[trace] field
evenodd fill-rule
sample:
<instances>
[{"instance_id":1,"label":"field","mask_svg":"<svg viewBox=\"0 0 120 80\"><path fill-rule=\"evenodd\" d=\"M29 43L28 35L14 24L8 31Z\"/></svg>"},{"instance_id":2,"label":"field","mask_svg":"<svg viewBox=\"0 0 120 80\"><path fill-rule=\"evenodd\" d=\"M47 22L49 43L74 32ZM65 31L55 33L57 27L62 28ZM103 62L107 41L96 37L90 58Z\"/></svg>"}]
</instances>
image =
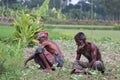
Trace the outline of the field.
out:
<instances>
[{"instance_id":1,"label":"field","mask_svg":"<svg viewBox=\"0 0 120 80\"><path fill-rule=\"evenodd\" d=\"M0 39L4 39L8 37L9 36L11 36L14 30L14 28L10 26L0 26Z\"/></svg>"},{"instance_id":2,"label":"field","mask_svg":"<svg viewBox=\"0 0 120 80\"><path fill-rule=\"evenodd\" d=\"M59 27L55 27L53 29L53 27L54 25L49 26L51 25L45 25L46 27L46 31L49 31L51 35L50 34L50 39L60 39L65 37L67 39L71 39L71 41L76 33L81 31L85 33L89 41L90 40L94 40L92 41L97 40L101 40L99 41L104 40L102 41L107 40L113 41L117 42L115 41L119 42L120 38L120 35L117 34L120 34L120 31L118 30L99 30L98 27L106 28L108 27L109 29L113 27L111 26L95 26L93 25L94 28L95 27L97 28L94 30L95 29L91 30L85 29L81 29L81 27L85 27L88 26L87 27L87 28L92 26L92 25L89 25L90 26L86 25L86 26L85 25L80 26L76 26L80 28L79 29L77 28L71 29L71 26L73 26L73 25L69 25L69 27L65 26L67 25L62 25L61 26L66 27L68 28L64 29L62 28L60 29L59 30L60 27L60 25L55 25ZM3 38L8 37L6 36L11 36L14 31L14 28L11 26L0 26L0 39ZM52 28L48 28L48 27L52 27Z\"/></svg>"},{"instance_id":3,"label":"field","mask_svg":"<svg viewBox=\"0 0 120 80\"><path fill-rule=\"evenodd\" d=\"M101 40L99 41L104 40L102 41L106 40L110 41L108 40L113 41L119 41L120 40L120 36L117 34L120 34L120 31L106 30L93 30L79 29L68 29L70 30L66 29L60 29L54 28L56 29L53 29L51 33L53 35L49 37L51 37L54 36L59 39L59 38L63 36L64 38L64 36L68 39L73 39L75 34L81 31L85 33L87 36L88 40L94 40L92 41L97 40ZM51 29L48 29L48 31L51 31ZM57 36L57 34L59 35L61 36ZM55 31L56 34L54 34Z\"/></svg>"},{"instance_id":4,"label":"field","mask_svg":"<svg viewBox=\"0 0 120 80\"><path fill-rule=\"evenodd\" d=\"M120 31L114 30L97 30L90 29L92 30L84 29L62 29L54 27L55 28L45 28L47 29L45 30L50 32L50 37L48 37L58 43L63 51L65 60L64 66L62 69L58 68L57 69L55 72L47 73L37 69L37 66L33 61L29 62L29 68L24 68L23 65L24 60L26 56L23 52L23 48L19 47L21 43L13 44L9 43L11 44L5 42L6 39L12 37L12 36L14 29L13 27L9 26L0 26L0 61L1 59L0 66L0 80L89 80L120 80L120 63L119 65L120 59L119 60L120 54L120 41L119 43L120 37ZM72 61L73 62L75 57L76 47L74 40L74 35L80 31L81 31L85 33L87 37L88 41L91 41L96 43L100 49L102 53L103 60L106 68L105 74L103 75L96 71L89 71L94 75L71 75L70 73L72 65ZM87 60L83 57L82 56L82 60L86 61Z\"/></svg>"}]
</instances>

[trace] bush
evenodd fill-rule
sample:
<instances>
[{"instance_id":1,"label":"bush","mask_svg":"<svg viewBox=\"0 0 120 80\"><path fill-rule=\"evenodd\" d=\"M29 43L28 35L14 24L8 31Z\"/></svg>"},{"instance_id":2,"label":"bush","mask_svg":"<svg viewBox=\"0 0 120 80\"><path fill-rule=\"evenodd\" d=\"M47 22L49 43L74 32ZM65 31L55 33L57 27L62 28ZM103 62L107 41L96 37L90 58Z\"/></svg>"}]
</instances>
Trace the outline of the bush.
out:
<instances>
[{"instance_id":1,"label":"bush","mask_svg":"<svg viewBox=\"0 0 120 80\"><path fill-rule=\"evenodd\" d=\"M118 30L120 30L120 24L115 24L113 29Z\"/></svg>"},{"instance_id":2,"label":"bush","mask_svg":"<svg viewBox=\"0 0 120 80\"><path fill-rule=\"evenodd\" d=\"M36 34L44 29L44 27L41 22L40 22L38 18L34 17L29 14L25 14L23 11L22 15L21 13L19 17L18 15L17 17L14 24L15 28L15 34L14 32L15 36L15 39L13 39L18 41L21 40L23 44L28 45L29 45L33 44L33 40L36 38Z\"/></svg>"},{"instance_id":3,"label":"bush","mask_svg":"<svg viewBox=\"0 0 120 80\"><path fill-rule=\"evenodd\" d=\"M6 70L5 65L4 67L5 59L2 59L0 56L0 75L4 73ZM1 51L0 53L1 55Z\"/></svg>"},{"instance_id":4,"label":"bush","mask_svg":"<svg viewBox=\"0 0 120 80\"><path fill-rule=\"evenodd\" d=\"M1 42L0 43L0 80L20 80L21 74L22 74L21 71L23 67L22 63L23 65L23 58L24 58L22 53L22 49L19 44L21 43L17 44L14 44L10 46L8 43L7 45Z\"/></svg>"}]
</instances>

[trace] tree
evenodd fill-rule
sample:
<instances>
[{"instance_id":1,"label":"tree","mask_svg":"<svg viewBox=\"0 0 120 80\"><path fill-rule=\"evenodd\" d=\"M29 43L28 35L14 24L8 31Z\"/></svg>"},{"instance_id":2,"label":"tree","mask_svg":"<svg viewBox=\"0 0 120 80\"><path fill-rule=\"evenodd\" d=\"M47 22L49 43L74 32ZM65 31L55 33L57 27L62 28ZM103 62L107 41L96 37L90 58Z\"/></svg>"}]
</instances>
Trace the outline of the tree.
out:
<instances>
[{"instance_id":1,"label":"tree","mask_svg":"<svg viewBox=\"0 0 120 80\"><path fill-rule=\"evenodd\" d=\"M45 0L25 0L24 5L26 6L30 9L37 7L40 7Z\"/></svg>"},{"instance_id":2,"label":"tree","mask_svg":"<svg viewBox=\"0 0 120 80\"><path fill-rule=\"evenodd\" d=\"M61 0L50 0L49 5L50 10L51 9L56 8L57 10L61 8Z\"/></svg>"},{"instance_id":3,"label":"tree","mask_svg":"<svg viewBox=\"0 0 120 80\"><path fill-rule=\"evenodd\" d=\"M9 8L10 8L12 4L17 3L19 2L16 0L1 0L0 2L2 3L0 5L3 6L8 9Z\"/></svg>"},{"instance_id":4,"label":"tree","mask_svg":"<svg viewBox=\"0 0 120 80\"><path fill-rule=\"evenodd\" d=\"M109 17L113 20L118 20L119 22L120 18L120 8L119 10L120 6L120 3L119 5L120 1L120 0L103 0L105 1L103 5L104 5L105 9L105 11L108 17Z\"/></svg>"},{"instance_id":5,"label":"tree","mask_svg":"<svg viewBox=\"0 0 120 80\"><path fill-rule=\"evenodd\" d=\"M65 13L68 19L83 19L84 17L83 12L78 9L70 9L69 12Z\"/></svg>"}]
</instances>

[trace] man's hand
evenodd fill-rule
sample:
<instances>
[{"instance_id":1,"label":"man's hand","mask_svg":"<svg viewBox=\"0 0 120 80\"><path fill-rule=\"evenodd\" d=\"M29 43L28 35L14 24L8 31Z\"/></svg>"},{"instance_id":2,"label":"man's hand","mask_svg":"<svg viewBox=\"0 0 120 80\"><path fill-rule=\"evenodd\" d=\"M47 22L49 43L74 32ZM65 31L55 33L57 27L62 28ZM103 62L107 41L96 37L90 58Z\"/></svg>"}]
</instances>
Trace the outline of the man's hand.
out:
<instances>
[{"instance_id":1,"label":"man's hand","mask_svg":"<svg viewBox=\"0 0 120 80\"><path fill-rule=\"evenodd\" d=\"M27 64L28 60L25 60L24 63L24 68Z\"/></svg>"},{"instance_id":2,"label":"man's hand","mask_svg":"<svg viewBox=\"0 0 120 80\"><path fill-rule=\"evenodd\" d=\"M33 59L34 58L34 54L32 55L25 60L24 62L24 66L26 66L28 62L29 61Z\"/></svg>"},{"instance_id":3,"label":"man's hand","mask_svg":"<svg viewBox=\"0 0 120 80\"><path fill-rule=\"evenodd\" d=\"M92 66L94 62L94 60L92 61L88 64L88 68L92 68Z\"/></svg>"},{"instance_id":4,"label":"man's hand","mask_svg":"<svg viewBox=\"0 0 120 80\"><path fill-rule=\"evenodd\" d=\"M55 54L55 61L58 62L59 62L59 59L58 54Z\"/></svg>"}]
</instances>

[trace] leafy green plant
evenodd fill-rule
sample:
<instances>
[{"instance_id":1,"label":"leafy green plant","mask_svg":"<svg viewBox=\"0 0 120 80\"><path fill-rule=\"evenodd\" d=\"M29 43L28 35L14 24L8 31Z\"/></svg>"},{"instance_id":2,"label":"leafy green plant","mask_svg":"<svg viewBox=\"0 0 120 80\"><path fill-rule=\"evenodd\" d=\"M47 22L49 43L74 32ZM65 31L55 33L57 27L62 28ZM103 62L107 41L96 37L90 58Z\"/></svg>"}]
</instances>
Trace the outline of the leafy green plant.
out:
<instances>
[{"instance_id":1,"label":"leafy green plant","mask_svg":"<svg viewBox=\"0 0 120 80\"><path fill-rule=\"evenodd\" d=\"M35 17L28 15L30 14L25 14L23 11L21 15L20 16L20 18L18 15L14 23L15 31L14 36L15 34L15 40L19 41L20 39L23 43L24 44L29 45L33 43L34 38L35 38L37 33L43 30L44 28L43 24L40 22L38 18L33 18Z\"/></svg>"},{"instance_id":2,"label":"leafy green plant","mask_svg":"<svg viewBox=\"0 0 120 80\"><path fill-rule=\"evenodd\" d=\"M14 24L15 28L15 34L14 32L15 36L15 40L21 40L23 44L28 45L29 45L33 44L34 38L35 38L37 33L43 30L44 26L43 25L40 21L40 20L39 16L43 16L46 15L46 12L48 8L48 4L50 0L45 0L41 7L35 12L37 13L33 13L36 15L25 14L23 11L22 14L18 15L17 16L17 17Z\"/></svg>"},{"instance_id":3,"label":"leafy green plant","mask_svg":"<svg viewBox=\"0 0 120 80\"><path fill-rule=\"evenodd\" d=\"M36 13L38 14L36 15L45 16L46 16L48 8L48 5L50 0L45 0L41 7L40 7Z\"/></svg>"},{"instance_id":4,"label":"leafy green plant","mask_svg":"<svg viewBox=\"0 0 120 80\"><path fill-rule=\"evenodd\" d=\"M20 42L17 44L12 44L11 47L8 43L7 45L4 43L0 41L0 80L12 80L10 79L15 80L20 80L22 65L23 67L22 62L23 64L23 54L21 54L22 52L22 48L20 46ZM21 65L19 65L20 63Z\"/></svg>"},{"instance_id":5,"label":"leafy green plant","mask_svg":"<svg viewBox=\"0 0 120 80\"><path fill-rule=\"evenodd\" d=\"M62 11L60 10L56 10L58 9L54 8L50 10L48 10L48 17L49 15L48 21L50 19L51 22L51 19L66 19L66 16L60 12Z\"/></svg>"},{"instance_id":6,"label":"leafy green plant","mask_svg":"<svg viewBox=\"0 0 120 80\"><path fill-rule=\"evenodd\" d=\"M72 80L83 80L83 76L81 75L75 75L71 76Z\"/></svg>"},{"instance_id":7,"label":"leafy green plant","mask_svg":"<svg viewBox=\"0 0 120 80\"><path fill-rule=\"evenodd\" d=\"M5 60L6 62L5 58L1 57L3 56L3 54L0 50L0 75L4 73L6 70L5 65L4 67Z\"/></svg>"}]
</instances>

